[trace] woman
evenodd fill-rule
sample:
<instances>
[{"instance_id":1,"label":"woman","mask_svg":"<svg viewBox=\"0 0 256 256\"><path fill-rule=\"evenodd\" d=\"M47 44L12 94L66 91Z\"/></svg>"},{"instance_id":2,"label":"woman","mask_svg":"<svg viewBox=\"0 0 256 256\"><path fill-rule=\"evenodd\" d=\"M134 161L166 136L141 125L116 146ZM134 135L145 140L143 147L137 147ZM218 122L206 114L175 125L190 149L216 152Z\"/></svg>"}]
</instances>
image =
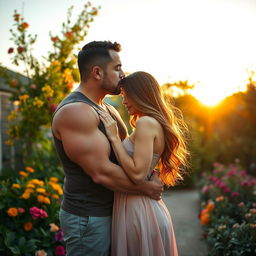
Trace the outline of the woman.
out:
<instances>
[{"instance_id":1,"label":"woman","mask_svg":"<svg viewBox=\"0 0 256 256\"><path fill-rule=\"evenodd\" d=\"M157 163L159 167L159 176L163 183L169 186L174 186L178 180L182 179L182 172L180 167L186 166L186 158L188 154L186 147L182 130L185 126L183 120L175 115L176 108L172 106L167 107L161 95L160 87L156 80L150 74L143 72L136 72L121 80L123 103L132 117L131 124L135 128L131 135L122 142L119 137L116 123L108 114L101 112L100 117L105 126L107 134L120 164L128 176L134 183L139 184L145 179L150 179ZM148 197L141 195L134 195L115 192L112 225L112 247L111 252L112 256L165 256L178 255L174 232L171 217L163 201L156 201Z\"/></svg>"}]
</instances>

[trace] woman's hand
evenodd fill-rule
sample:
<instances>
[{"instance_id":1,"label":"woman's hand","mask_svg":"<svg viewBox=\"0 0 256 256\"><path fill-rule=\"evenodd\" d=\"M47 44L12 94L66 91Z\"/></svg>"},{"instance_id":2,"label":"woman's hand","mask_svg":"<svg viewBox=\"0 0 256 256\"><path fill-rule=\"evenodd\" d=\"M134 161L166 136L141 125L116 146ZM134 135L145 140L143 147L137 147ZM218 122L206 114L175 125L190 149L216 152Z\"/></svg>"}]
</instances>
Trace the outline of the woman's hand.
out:
<instances>
[{"instance_id":1,"label":"woman's hand","mask_svg":"<svg viewBox=\"0 0 256 256\"><path fill-rule=\"evenodd\" d=\"M99 111L100 117L105 127L106 132L108 137L110 141L115 141L113 140L119 139L117 123L111 116L111 115L105 112L101 111Z\"/></svg>"}]
</instances>

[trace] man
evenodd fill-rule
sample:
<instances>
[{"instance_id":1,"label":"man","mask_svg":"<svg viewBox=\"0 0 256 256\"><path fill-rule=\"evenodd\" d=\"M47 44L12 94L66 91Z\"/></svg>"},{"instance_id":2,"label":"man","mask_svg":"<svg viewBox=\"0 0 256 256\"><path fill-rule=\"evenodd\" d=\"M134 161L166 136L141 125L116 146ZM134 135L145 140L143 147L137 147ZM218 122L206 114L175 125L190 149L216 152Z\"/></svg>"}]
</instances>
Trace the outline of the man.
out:
<instances>
[{"instance_id":1,"label":"man","mask_svg":"<svg viewBox=\"0 0 256 256\"><path fill-rule=\"evenodd\" d=\"M52 127L56 148L65 171L64 196L60 212L60 221L64 236L68 256L85 255L95 256L100 255L109 255L111 232L111 219L113 200L113 191L117 191L129 193L142 193L158 200L163 189L160 183L153 181L146 181L138 186L131 182L117 163L113 150L106 136L104 126L99 117L97 111L108 111L118 123L121 138L125 138L126 134L123 123L114 108L102 103L106 94L116 95L120 93L119 82L124 76L119 56L120 44L103 41L95 41L85 45L78 55L78 63L81 80L79 87L62 101L58 107L53 118Z\"/></svg>"}]
</instances>

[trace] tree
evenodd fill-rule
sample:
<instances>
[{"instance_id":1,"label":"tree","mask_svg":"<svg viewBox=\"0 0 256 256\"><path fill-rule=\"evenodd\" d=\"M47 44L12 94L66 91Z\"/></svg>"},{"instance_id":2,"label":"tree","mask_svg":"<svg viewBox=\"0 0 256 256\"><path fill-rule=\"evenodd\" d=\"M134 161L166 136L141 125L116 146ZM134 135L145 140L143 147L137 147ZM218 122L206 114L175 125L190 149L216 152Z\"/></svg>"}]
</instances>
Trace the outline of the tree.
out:
<instances>
[{"instance_id":1,"label":"tree","mask_svg":"<svg viewBox=\"0 0 256 256\"><path fill-rule=\"evenodd\" d=\"M33 44L36 42L37 36L28 33L29 25L16 10L14 13L15 30L10 29L11 35L11 39L15 46L8 49L8 51L15 65L25 64L24 74L28 77L26 84L17 79L8 75L4 68L1 69L1 75L11 87L16 89L11 99L18 107L12 112L8 118L10 122L8 133L11 139L6 142L11 146L17 138L24 147L24 163L31 162L32 156L35 161L35 156L41 156L42 144L48 151L51 143L46 137L46 133L49 129L51 122L52 115L56 108L58 103L70 92L73 87L73 83L79 81L79 74L76 65L76 57L74 53L75 46L84 39L89 28L89 24L93 21L98 12L98 8L94 7L88 2L84 7L74 24L71 24L72 7L68 9L67 21L62 23L62 32L58 35L52 35L50 32L50 38L54 48L49 52L46 58L46 63L40 63L33 54Z\"/></svg>"}]
</instances>

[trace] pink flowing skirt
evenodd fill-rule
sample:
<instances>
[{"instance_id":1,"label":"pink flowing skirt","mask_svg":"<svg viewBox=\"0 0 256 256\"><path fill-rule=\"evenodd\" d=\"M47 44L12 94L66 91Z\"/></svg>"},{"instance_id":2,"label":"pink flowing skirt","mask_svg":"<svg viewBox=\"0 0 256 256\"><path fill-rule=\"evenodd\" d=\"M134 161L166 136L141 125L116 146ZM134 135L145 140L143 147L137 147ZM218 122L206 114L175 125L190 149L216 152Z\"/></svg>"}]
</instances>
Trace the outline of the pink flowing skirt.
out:
<instances>
[{"instance_id":1,"label":"pink flowing skirt","mask_svg":"<svg viewBox=\"0 0 256 256\"><path fill-rule=\"evenodd\" d=\"M170 214L166 206L162 200L156 201L145 196L120 193L116 192L114 201L112 225L112 238L111 255L114 256L178 256L176 241L172 222Z\"/></svg>"}]
</instances>

